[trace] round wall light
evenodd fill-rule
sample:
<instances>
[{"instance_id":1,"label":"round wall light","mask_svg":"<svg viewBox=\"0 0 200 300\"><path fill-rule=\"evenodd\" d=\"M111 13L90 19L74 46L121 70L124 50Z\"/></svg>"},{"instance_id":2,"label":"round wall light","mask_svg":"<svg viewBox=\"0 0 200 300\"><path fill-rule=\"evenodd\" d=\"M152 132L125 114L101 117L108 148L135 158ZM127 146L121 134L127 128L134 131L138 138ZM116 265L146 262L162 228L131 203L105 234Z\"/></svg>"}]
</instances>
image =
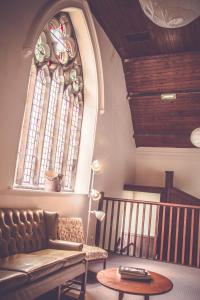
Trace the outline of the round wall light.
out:
<instances>
[{"instance_id":1,"label":"round wall light","mask_svg":"<svg viewBox=\"0 0 200 300\"><path fill-rule=\"evenodd\" d=\"M191 134L190 139L191 143L196 147L200 148L200 127L195 129L194 129Z\"/></svg>"}]
</instances>

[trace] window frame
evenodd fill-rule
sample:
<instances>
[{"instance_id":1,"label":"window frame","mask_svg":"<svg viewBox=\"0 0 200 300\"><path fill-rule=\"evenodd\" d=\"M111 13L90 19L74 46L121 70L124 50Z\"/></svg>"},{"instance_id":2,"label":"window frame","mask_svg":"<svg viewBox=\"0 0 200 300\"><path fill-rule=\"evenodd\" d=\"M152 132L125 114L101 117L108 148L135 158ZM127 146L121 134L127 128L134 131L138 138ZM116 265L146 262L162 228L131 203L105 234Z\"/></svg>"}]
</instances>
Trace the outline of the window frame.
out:
<instances>
[{"instance_id":1,"label":"window frame","mask_svg":"<svg viewBox=\"0 0 200 300\"><path fill-rule=\"evenodd\" d=\"M68 13L60 12L47 23L41 33L35 47L35 56L32 62L27 93L26 105L19 147L14 186L16 188L36 190L45 190L47 181L46 172L52 171L56 176L54 180L63 179L61 183L62 189L67 192L74 190L80 143L83 111L83 90L82 67L79 50L73 26ZM57 44L64 44L64 40L61 41L62 36L60 35L57 43L54 46L54 38L50 32L56 31L50 27L53 21L59 26L56 30L60 32L67 41L72 43L71 48L74 44L74 52L67 54L68 48L64 48L57 53ZM51 54L46 60L44 55L37 47L48 45ZM68 105L67 114L67 118L61 119L63 105L66 101ZM68 61L61 61L63 53L69 56ZM56 156L62 156L62 159L57 160L57 168L61 171L56 173ZM39 45L43 36L46 44ZM67 36L66 28L70 31L70 36ZM60 22L62 18L65 18L65 23ZM63 144L62 153L59 144ZM61 126L63 122L62 126L66 130L60 130ZM51 71L52 63L55 68ZM68 91L68 98L64 97ZM42 56L41 62L38 54ZM73 77L70 75L73 71ZM75 83L76 89L73 87Z\"/></svg>"}]
</instances>

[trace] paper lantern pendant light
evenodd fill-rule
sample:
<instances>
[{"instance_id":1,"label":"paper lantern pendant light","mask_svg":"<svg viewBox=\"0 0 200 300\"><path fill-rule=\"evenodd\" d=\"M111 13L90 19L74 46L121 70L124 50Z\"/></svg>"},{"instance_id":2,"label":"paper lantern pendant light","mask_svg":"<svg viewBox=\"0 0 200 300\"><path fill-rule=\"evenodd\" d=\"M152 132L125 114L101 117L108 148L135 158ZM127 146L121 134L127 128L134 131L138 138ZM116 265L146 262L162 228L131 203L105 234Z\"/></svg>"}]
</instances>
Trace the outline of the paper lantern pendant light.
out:
<instances>
[{"instance_id":1,"label":"paper lantern pendant light","mask_svg":"<svg viewBox=\"0 0 200 300\"><path fill-rule=\"evenodd\" d=\"M161 27L168 28L176 28L184 26L188 24L200 16L200 0L139 0L141 6L146 16L150 18L152 22Z\"/></svg>"}]
</instances>

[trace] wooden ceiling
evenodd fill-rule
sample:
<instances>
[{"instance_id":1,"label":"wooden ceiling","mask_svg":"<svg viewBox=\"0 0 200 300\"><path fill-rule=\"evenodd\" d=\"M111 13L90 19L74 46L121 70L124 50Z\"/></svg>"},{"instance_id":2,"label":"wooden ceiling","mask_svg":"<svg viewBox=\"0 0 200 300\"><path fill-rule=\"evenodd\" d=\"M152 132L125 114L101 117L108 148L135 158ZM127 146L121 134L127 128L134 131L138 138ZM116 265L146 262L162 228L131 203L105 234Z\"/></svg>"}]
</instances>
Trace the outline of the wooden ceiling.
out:
<instances>
[{"instance_id":1,"label":"wooden ceiling","mask_svg":"<svg viewBox=\"0 0 200 300\"><path fill-rule=\"evenodd\" d=\"M190 141L190 134L192 130L200 126L200 21L200 17L188 25L177 29L167 29L159 27L150 21L143 12L139 4L138 0L88 0L92 12L110 39L122 59L126 81L128 98L129 98L134 130L134 135L137 147L193 147ZM177 93L175 102L162 102L159 96L163 93Z\"/></svg>"}]
</instances>

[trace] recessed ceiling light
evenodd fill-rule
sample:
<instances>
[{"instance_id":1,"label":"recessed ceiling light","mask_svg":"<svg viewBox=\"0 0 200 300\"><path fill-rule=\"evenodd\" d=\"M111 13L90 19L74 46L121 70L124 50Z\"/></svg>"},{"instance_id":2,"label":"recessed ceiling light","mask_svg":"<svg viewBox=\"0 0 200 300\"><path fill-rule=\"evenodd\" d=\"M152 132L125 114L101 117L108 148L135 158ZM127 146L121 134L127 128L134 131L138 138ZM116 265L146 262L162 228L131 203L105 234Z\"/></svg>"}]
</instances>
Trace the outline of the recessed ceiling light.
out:
<instances>
[{"instance_id":1,"label":"recessed ceiling light","mask_svg":"<svg viewBox=\"0 0 200 300\"><path fill-rule=\"evenodd\" d=\"M176 100L176 93L163 93L165 94L161 94L161 100L166 101L171 101Z\"/></svg>"}]
</instances>

